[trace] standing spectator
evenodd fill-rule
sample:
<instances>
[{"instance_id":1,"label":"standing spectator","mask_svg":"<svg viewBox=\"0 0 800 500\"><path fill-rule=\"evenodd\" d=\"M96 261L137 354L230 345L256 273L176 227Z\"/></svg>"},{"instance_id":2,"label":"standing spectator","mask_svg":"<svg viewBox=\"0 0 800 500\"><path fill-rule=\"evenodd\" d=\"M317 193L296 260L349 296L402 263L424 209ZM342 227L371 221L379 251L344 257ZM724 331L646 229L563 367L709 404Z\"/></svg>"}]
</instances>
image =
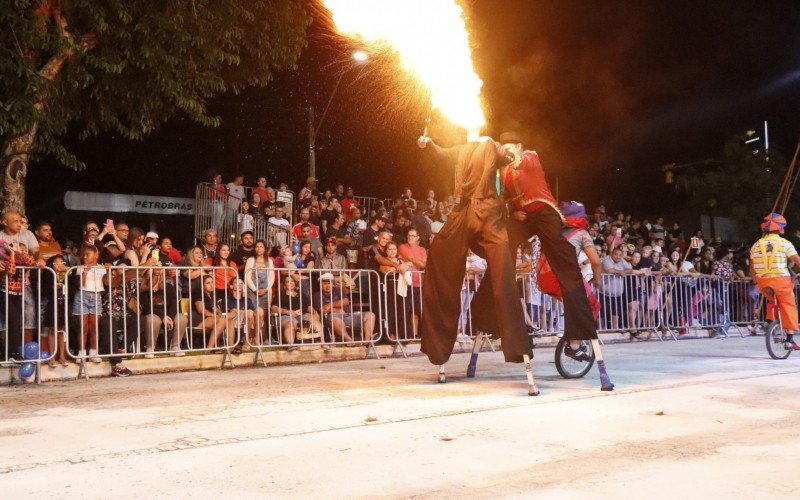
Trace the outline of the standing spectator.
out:
<instances>
[{"instance_id":1,"label":"standing spectator","mask_svg":"<svg viewBox=\"0 0 800 500\"><path fill-rule=\"evenodd\" d=\"M242 201L246 200L245 189L243 185L244 183L244 176L240 173L236 173L234 176L233 181L227 184L226 188L229 196L228 203L228 210L234 213L238 213L240 209Z\"/></svg>"},{"instance_id":2,"label":"standing spectator","mask_svg":"<svg viewBox=\"0 0 800 500\"><path fill-rule=\"evenodd\" d=\"M150 231L146 233L145 238L145 242L150 245L150 247L154 249L157 248L157 243L159 239L159 235L155 232L154 231Z\"/></svg>"},{"instance_id":3,"label":"standing spectator","mask_svg":"<svg viewBox=\"0 0 800 500\"><path fill-rule=\"evenodd\" d=\"M312 194L316 189L317 178L312 177L307 177L305 186L299 191L298 197L298 201L301 207L311 203L312 198Z\"/></svg>"},{"instance_id":4,"label":"standing spectator","mask_svg":"<svg viewBox=\"0 0 800 500\"><path fill-rule=\"evenodd\" d=\"M406 187L403 192L403 194L401 197L403 206L412 210L415 211L417 210L417 203L413 196L411 188Z\"/></svg>"},{"instance_id":5,"label":"standing spectator","mask_svg":"<svg viewBox=\"0 0 800 500\"><path fill-rule=\"evenodd\" d=\"M36 261L39 253L39 243L34 234L27 230L23 231L22 216L18 211L10 210L4 213L3 220L4 230L0 232L0 241L4 242L11 248L17 251L21 250L24 244L25 253L32 256Z\"/></svg>"},{"instance_id":6,"label":"standing spectator","mask_svg":"<svg viewBox=\"0 0 800 500\"><path fill-rule=\"evenodd\" d=\"M344 254L346 250L353 242L344 226L344 218L341 214L337 214L325 234L326 241L327 240L334 237L337 243L338 252Z\"/></svg>"},{"instance_id":7,"label":"standing spectator","mask_svg":"<svg viewBox=\"0 0 800 500\"><path fill-rule=\"evenodd\" d=\"M339 214L340 205L337 199L332 198L328 202L327 206L323 210L321 214L322 223L322 227L323 233L327 233L328 229L335 219Z\"/></svg>"},{"instance_id":8,"label":"standing spectator","mask_svg":"<svg viewBox=\"0 0 800 500\"><path fill-rule=\"evenodd\" d=\"M265 177L259 177L257 180L257 187L253 189L251 196L259 195L258 203L254 203L256 209L260 209L260 204L267 200L269 194L267 188L267 182Z\"/></svg>"},{"instance_id":9,"label":"standing spectator","mask_svg":"<svg viewBox=\"0 0 800 500\"><path fill-rule=\"evenodd\" d=\"M247 259L245 266L245 279L249 292L248 296L252 299L256 307L267 309L271 301L271 292L275 278L274 264L273 260L267 253L266 243L262 240L258 240L254 246L254 255Z\"/></svg>"},{"instance_id":10,"label":"standing spectator","mask_svg":"<svg viewBox=\"0 0 800 500\"><path fill-rule=\"evenodd\" d=\"M343 184L340 183L336 185L334 192L332 196L334 198L340 202L345 198L345 192Z\"/></svg>"},{"instance_id":11,"label":"standing spectator","mask_svg":"<svg viewBox=\"0 0 800 500\"><path fill-rule=\"evenodd\" d=\"M65 242L65 245L62 250L62 254L64 257L68 267L75 267L80 265L79 252L77 248L72 240L67 239Z\"/></svg>"},{"instance_id":12,"label":"standing spectator","mask_svg":"<svg viewBox=\"0 0 800 500\"><path fill-rule=\"evenodd\" d=\"M379 214L377 214L371 217L369 224L362 236L362 248L368 247L377 243L378 235L386 226L388 219Z\"/></svg>"},{"instance_id":13,"label":"standing spectator","mask_svg":"<svg viewBox=\"0 0 800 500\"><path fill-rule=\"evenodd\" d=\"M432 232L431 223L426 213L416 213L411 215L410 221L411 227L416 230L419 237L419 244L427 249L430 244ZM405 239L408 241L408 235Z\"/></svg>"},{"instance_id":14,"label":"standing spectator","mask_svg":"<svg viewBox=\"0 0 800 500\"><path fill-rule=\"evenodd\" d=\"M312 236L312 228L311 224L304 224L301 228L299 240L309 241L311 245L313 251L318 255L322 255L322 244L319 239L319 238Z\"/></svg>"},{"instance_id":15,"label":"standing spectator","mask_svg":"<svg viewBox=\"0 0 800 500\"><path fill-rule=\"evenodd\" d=\"M435 198L435 193L433 189L429 189L425 204L424 211L432 213L437 209L438 204Z\"/></svg>"},{"instance_id":16,"label":"standing spectator","mask_svg":"<svg viewBox=\"0 0 800 500\"><path fill-rule=\"evenodd\" d=\"M352 220L353 216L352 210L356 207L360 207L359 203L354 197L354 191L352 187L348 187L346 191L345 195L340 201L346 221Z\"/></svg>"},{"instance_id":17,"label":"standing spectator","mask_svg":"<svg viewBox=\"0 0 800 500\"><path fill-rule=\"evenodd\" d=\"M362 218L362 212L360 206L351 206L352 217L347 221L346 226L347 232L352 240L352 246L355 248L360 248L363 246L362 239L363 234L366 229L366 223Z\"/></svg>"},{"instance_id":18,"label":"standing spectator","mask_svg":"<svg viewBox=\"0 0 800 500\"><path fill-rule=\"evenodd\" d=\"M98 323L98 317L102 312L101 296L104 291L103 280L107 270L98 264L99 253L96 245L84 244L81 249L81 258L84 268L77 276L79 280L78 291L74 297L71 310L73 316L79 316L81 321L80 332L80 348L79 357L86 357L86 339L89 338L89 355L92 362L98 363L102 360L97 356L98 338L99 333L97 329Z\"/></svg>"},{"instance_id":19,"label":"standing spectator","mask_svg":"<svg viewBox=\"0 0 800 500\"><path fill-rule=\"evenodd\" d=\"M341 270L347 269L347 261L344 255L337 252L337 244L336 240L333 236L332 238L326 239L321 256L319 260L318 268L322 269Z\"/></svg>"},{"instance_id":20,"label":"standing spectator","mask_svg":"<svg viewBox=\"0 0 800 500\"><path fill-rule=\"evenodd\" d=\"M55 290L55 302L51 299L43 306L44 312L43 326L49 330L50 338L49 352L58 352L58 361L63 366L68 366L68 362L66 354L65 334L66 330L63 312L66 306L66 291L65 280L68 269L67 263L62 255L57 254L48 258L45 265L54 271L51 273L43 273L42 290ZM54 366L56 360L55 355L50 362L50 367Z\"/></svg>"},{"instance_id":21,"label":"standing spectator","mask_svg":"<svg viewBox=\"0 0 800 500\"><path fill-rule=\"evenodd\" d=\"M649 235L650 240L654 242L656 240L660 239L662 240L666 238L666 229L664 226L664 222L663 217L657 217L655 221L650 230Z\"/></svg>"},{"instance_id":22,"label":"standing spectator","mask_svg":"<svg viewBox=\"0 0 800 500\"><path fill-rule=\"evenodd\" d=\"M410 229L407 234L408 242L399 246L399 251L400 257L405 261L412 264L412 278L410 294L413 333L415 338L418 336L419 321L422 304L421 302L422 296L421 288L422 284L422 274L427 264L427 251L420 243L421 237L416 229Z\"/></svg>"},{"instance_id":23,"label":"standing spectator","mask_svg":"<svg viewBox=\"0 0 800 500\"><path fill-rule=\"evenodd\" d=\"M211 183L208 187L206 193L208 199L210 203L210 213L212 217L212 222L211 227L216 228L221 228L223 223L225 204L225 199L227 195L227 191L224 185L222 185L222 176L218 172L214 171L211 174Z\"/></svg>"},{"instance_id":24,"label":"standing spectator","mask_svg":"<svg viewBox=\"0 0 800 500\"><path fill-rule=\"evenodd\" d=\"M437 209L433 214L430 225L431 229L431 236L430 240L432 241L435 236L439 233L444 224L444 219L441 210Z\"/></svg>"},{"instance_id":25,"label":"standing spectator","mask_svg":"<svg viewBox=\"0 0 800 500\"><path fill-rule=\"evenodd\" d=\"M321 223L322 221L320 215L321 211L320 208L320 204L319 200L313 200L308 208L310 213L308 222L318 228L318 233L320 233L319 228L321 228Z\"/></svg>"},{"instance_id":26,"label":"standing spectator","mask_svg":"<svg viewBox=\"0 0 800 500\"><path fill-rule=\"evenodd\" d=\"M0 313L7 317L6 330L6 340L9 350L10 358L22 360L22 346L33 339L33 332L25 327L33 318L24 317L30 312L25 308L23 296L27 275L19 266L33 266L36 261L26 250L26 245L18 240L10 243L8 239L0 239L0 247L4 247L6 257L0 263L0 284L3 288L5 299L0 301L0 308L5 308L5 310L0 309ZM5 217L6 231L13 230L19 227L19 214L15 212L16 217L7 212ZM19 233L17 231L10 235L12 239Z\"/></svg>"},{"instance_id":27,"label":"standing spectator","mask_svg":"<svg viewBox=\"0 0 800 500\"><path fill-rule=\"evenodd\" d=\"M609 256L605 257L602 262L603 273L612 275L607 277L602 289L602 299L601 303L603 313L602 317L606 320L606 328L610 318L610 328L615 330L619 328L620 322L619 320L624 318L625 309L627 305L627 299L625 295L625 276L632 268L631 264L623 259L623 251L621 247L617 247L612 250Z\"/></svg>"},{"instance_id":28,"label":"standing spectator","mask_svg":"<svg viewBox=\"0 0 800 500\"><path fill-rule=\"evenodd\" d=\"M310 221L311 212L308 206L300 210L298 214L299 216L299 222L295 224L292 228L292 230L296 238L303 238L301 233L301 229L303 224L309 224L310 229L312 237L319 238L320 234L317 226Z\"/></svg>"},{"instance_id":29,"label":"standing spectator","mask_svg":"<svg viewBox=\"0 0 800 500\"><path fill-rule=\"evenodd\" d=\"M46 221L40 221L36 227L35 234L39 244L40 255L42 259L47 260L56 255L60 255L62 251L60 243L54 238L51 223Z\"/></svg>"},{"instance_id":30,"label":"standing spectator","mask_svg":"<svg viewBox=\"0 0 800 500\"><path fill-rule=\"evenodd\" d=\"M261 213L263 199L260 194L254 191L251 196L249 207L249 213L255 218L260 217Z\"/></svg>"},{"instance_id":31,"label":"standing spectator","mask_svg":"<svg viewBox=\"0 0 800 500\"><path fill-rule=\"evenodd\" d=\"M241 202L240 210L238 216L238 221L239 234L246 231L252 231L254 227L255 220L254 216L251 212L249 203L246 199Z\"/></svg>"},{"instance_id":32,"label":"standing spectator","mask_svg":"<svg viewBox=\"0 0 800 500\"><path fill-rule=\"evenodd\" d=\"M246 261L254 255L254 235L252 231L245 231L241 233L240 239L240 243L231 256L231 262L235 264L237 269L240 274L244 271Z\"/></svg>"}]
</instances>

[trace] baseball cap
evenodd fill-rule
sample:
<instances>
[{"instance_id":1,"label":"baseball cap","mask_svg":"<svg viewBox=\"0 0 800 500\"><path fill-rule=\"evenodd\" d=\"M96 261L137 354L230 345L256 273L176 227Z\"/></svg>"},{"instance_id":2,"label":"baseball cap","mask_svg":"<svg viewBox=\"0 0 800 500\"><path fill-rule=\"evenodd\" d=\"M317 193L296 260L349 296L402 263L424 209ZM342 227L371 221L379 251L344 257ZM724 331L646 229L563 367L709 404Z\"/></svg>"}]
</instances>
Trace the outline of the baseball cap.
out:
<instances>
[{"instance_id":1,"label":"baseball cap","mask_svg":"<svg viewBox=\"0 0 800 500\"><path fill-rule=\"evenodd\" d=\"M332 273L324 273L319 277L319 281L335 281L335 279Z\"/></svg>"},{"instance_id":2,"label":"baseball cap","mask_svg":"<svg viewBox=\"0 0 800 500\"><path fill-rule=\"evenodd\" d=\"M145 236L146 239L152 238L157 239L159 238L159 236L156 232L150 231L151 232L147 232Z\"/></svg>"}]
</instances>

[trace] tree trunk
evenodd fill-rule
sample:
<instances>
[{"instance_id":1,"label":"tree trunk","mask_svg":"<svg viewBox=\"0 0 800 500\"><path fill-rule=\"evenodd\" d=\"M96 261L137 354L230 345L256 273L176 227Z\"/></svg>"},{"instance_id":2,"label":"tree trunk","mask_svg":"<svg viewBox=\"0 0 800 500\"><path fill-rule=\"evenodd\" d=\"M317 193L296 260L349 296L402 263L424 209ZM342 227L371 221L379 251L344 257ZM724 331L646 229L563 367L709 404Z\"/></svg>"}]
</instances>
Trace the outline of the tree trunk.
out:
<instances>
[{"instance_id":1,"label":"tree trunk","mask_svg":"<svg viewBox=\"0 0 800 500\"><path fill-rule=\"evenodd\" d=\"M25 178L39 123L34 123L29 130L12 136L7 139L4 148L1 163L3 173L2 196L2 211L15 210L23 214L25 213Z\"/></svg>"}]
</instances>

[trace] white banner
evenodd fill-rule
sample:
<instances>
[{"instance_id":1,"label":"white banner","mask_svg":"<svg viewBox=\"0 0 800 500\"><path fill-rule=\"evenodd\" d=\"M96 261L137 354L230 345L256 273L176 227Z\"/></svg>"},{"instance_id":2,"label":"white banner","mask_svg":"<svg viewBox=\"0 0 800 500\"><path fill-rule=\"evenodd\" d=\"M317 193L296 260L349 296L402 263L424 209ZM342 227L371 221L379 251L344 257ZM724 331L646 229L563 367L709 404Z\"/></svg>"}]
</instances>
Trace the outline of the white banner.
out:
<instances>
[{"instance_id":1,"label":"white banner","mask_svg":"<svg viewBox=\"0 0 800 500\"><path fill-rule=\"evenodd\" d=\"M64 195L64 203L67 209L73 210L111 212L130 212L156 214L178 214L193 215L195 200L190 198L166 197L89 192L69 191Z\"/></svg>"}]
</instances>

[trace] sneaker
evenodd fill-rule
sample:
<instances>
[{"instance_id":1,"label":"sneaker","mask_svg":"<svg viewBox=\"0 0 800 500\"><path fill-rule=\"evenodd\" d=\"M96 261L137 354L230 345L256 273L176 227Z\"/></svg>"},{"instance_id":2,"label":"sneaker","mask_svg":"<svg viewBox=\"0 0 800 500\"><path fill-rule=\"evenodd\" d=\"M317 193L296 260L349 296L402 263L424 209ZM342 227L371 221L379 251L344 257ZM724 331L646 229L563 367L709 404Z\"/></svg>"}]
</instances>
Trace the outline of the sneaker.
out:
<instances>
[{"instance_id":1,"label":"sneaker","mask_svg":"<svg viewBox=\"0 0 800 500\"><path fill-rule=\"evenodd\" d=\"M89 352L90 361L94 363L98 363L103 362L101 358L97 356L97 351L94 349L90 349Z\"/></svg>"},{"instance_id":2,"label":"sneaker","mask_svg":"<svg viewBox=\"0 0 800 500\"><path fill-rule=\"evenodd\" d=\"M332 347L330 344L324 344L322 347L323 350L327 352L331 351Z\"/></svg>"},{"instance_id":3,"label":"sneaker","mask_svg":"<svg viewBox=\"0 0 800 500\"><path fill-rule=\"evenodd\" d=\"M564 354L569 357L577 361L583 362L587 362L591 361L591 357L586 351L586 347L583 345L576 349L574 349L568 344L566 344L564 350Z\"/></svg>"},{"instance_id":4,"label":"sneaker","mask_svg":"<svg viewBox=\"0 0 800 500\"><path fill-rule=\"evenodd\" d=\"M154 348L150 347L146 349L146 353L144 354L144 358L147 359L153 359L154 357Z\"/></svg>"},{"instance_id":5,"label":"sneaker","mask_svg":"<svg viewBox=\"0 0 800 500\"><path fill-rule=\"evenodd\" d=\"M298 347L299 346L292 345L290 346L289 346L287 350L288 352L292 352L297 351Z\"/></svg>"},{"instance_id":6,"label":"sneaker","mask_svg":"<svg viewBox=\"0 0 800 500\"><path fill-rule=\"evenodd\" d=\"M80 349L78 353L78 358L85 358L86 356L86 351L84 349Z\"/></svg>"},{"instance_id":7,"label":"sneaker","mask_svg":"<svg viewBox=\"0 0 800 500\"><path fill-rule=\"evenodd\" d=\"M132 375L132 372L122 364L117 364L112 367L112 376L119 377L128 377Z\"/></svg>"},{"instance_id":8,"label":"sneaker","mask_svg":"<svg viewBox=\"0 0 800 500\"><path fill-rule=\"evenodd\" d=\"M800 345L799 345L793 340L785 343L784 346L786 350L800 350Z\"/></svg>"},{"instance_id":9,"label":"sneaker","mask_svg":"<svg viewBox=\"0 0 800 500\"><path fill-rule=\"evenodd\" d=\"M170 354L174 357L183 357L187 354L183 351L177 351Z\"/></svg>"}]
</instances>

